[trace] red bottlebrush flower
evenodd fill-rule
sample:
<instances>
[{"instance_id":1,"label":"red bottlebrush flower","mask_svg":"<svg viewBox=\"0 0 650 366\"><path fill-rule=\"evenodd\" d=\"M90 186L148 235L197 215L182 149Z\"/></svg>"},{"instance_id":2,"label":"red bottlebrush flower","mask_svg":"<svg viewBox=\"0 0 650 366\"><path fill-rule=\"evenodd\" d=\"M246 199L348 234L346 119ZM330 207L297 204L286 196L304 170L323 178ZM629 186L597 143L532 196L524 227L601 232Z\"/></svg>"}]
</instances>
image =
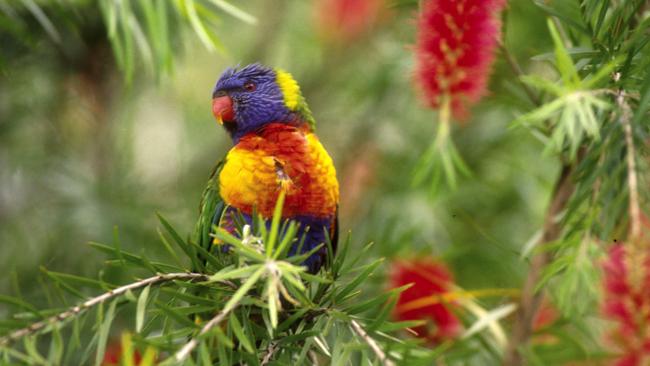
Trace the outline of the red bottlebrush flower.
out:
<instances>
[{"instance_id":1,"label":"red bottlebrush flower","mask_svg":"<svg viewBox=\"0 0 650 366\"><path fill-rule=\"evenodd\" d=\"M336 41L345 43L356 39L371 30L379 20L384 10L384 0L320 0L316 5L316 21L324 38L332 41Z\"/></svg>"},{"instance_id":2,"label":"red bottlebrush flower","mask_svg":"<svg viewBox=\"0 0 650 366\"><path fill-rule=\"evenodd\" d=\"M424 258L412 260L399 260L393 263L390 275L391 288L395 288L412 283L413 285L401 293L393 313L394 318L401 321L412 320L425 320L427 324L414 329L418 336L426 339L432 343L438 343L444 340L457 337L461 330L461 324L457 317L450 309L455 304L445 301L444 295L451 290L453 283L453 276L444 264L432 258Z\"/></svg>"},{"instance_id":3,"label":"red bottlebrush flower","mask_svg":"<svg viewBox=\"0 0 650 366\"><path fill-rule=\"evenodd\" d=\"M469 105L477 102L485 93L486 85L494 55L494 51L499 40L501 23L499 14L505 5L505 0L425 0L422 4L418 19L417 41L415 46L416 64L416 82L420 88L425 101L431 108L439 108L447 99L455 118L463 118L466 114L466 109Z\"/></svg>"},{"instance_id":4,"label":"red bottlebrush flower","mask_svg":"<svg viewBox=\"0 0 650 366\"><path fill-rule=\"evenodd\" d=\"M604 272L603 284L604 290L602 309L604 316L616 323L608 338L617 348L619 355L614 364L618 366L627 366L646 365L650 363L650 254L647 250L639 250L635 247L619 244L612 246L602 267Z\"/></svg>"}]
</instances>

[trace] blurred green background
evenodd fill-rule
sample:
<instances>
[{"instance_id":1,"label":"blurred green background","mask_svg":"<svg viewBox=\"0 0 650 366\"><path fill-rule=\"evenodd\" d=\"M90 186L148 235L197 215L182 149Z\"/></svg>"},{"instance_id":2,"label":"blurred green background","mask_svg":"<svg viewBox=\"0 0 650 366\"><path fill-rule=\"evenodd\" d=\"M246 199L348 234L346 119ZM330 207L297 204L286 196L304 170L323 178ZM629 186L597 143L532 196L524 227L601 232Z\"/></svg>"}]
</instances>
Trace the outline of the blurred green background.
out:
<instances>
[{"instance_id":1,"label":"blurred green background","mask_svg":"<svg viewBox=\"0 0 650 366\"><path fill-rule=\"evenodd\" d=\"M166 43L170 56L157 72L143 57L134 57L134 72L130 81L116 62L99 6L93 1L57 2L26 2L0 6L0 293L24 296L37 304L45 302L41 268L107 279L115 283L128 280L131 274L102 269L103 256L86 245L87 241L112 242L116 226L123 249L156 257L159 250L156 211L169 219L180 233L189 234L197 217L199 198L213 166L232 145L209 111L213 84L225 67L257 61L289 70L299 82L316 118L318 134L335 161L341 186L341 225L344 233L350 229L355 247L374 241L373 256L402 257L431 254L448 261L460 285L467 288L519 287L525 266L521 251L539 229L557 167L556 160L542 155L543 145L525 130L508 128L518 110L530 107L505 60L498 54L487 97L472 112L470 119L455 124L454 141L474 174L461 180L457 190L442 189L433 196L427 187L412 187L413 168L435 135L436 112L425 108L412 84L416 1L373 1L372 15L356 8L345 11L343 19L326 6L329 1L254 0L234 3L259 20L253 25L213 8L216 17L206 26L221 46L221 51L209 52L192 29L179 23L171 27ZM543 14L529 1L511 0L504 21L504 43L526 70L544 67L530 58L551 49ZM27 5L36 4L57 32L53 34Z\"/></svg>"}]
</instances>

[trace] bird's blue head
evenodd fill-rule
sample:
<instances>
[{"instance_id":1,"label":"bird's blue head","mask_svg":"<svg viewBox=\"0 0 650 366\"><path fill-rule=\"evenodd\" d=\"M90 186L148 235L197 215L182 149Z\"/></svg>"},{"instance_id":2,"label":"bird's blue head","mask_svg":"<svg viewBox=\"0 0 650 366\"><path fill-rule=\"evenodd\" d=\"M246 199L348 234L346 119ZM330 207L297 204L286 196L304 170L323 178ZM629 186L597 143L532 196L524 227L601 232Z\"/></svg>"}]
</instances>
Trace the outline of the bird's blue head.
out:
<instances>
[{"instance_id":1,"label":"bird's blue head","mask_svg":"<svg viewBox=\"0 0 650 366\"><path fill-rule=\"evenodd\" d=\"M314 127L314 120L297 83L289 73L279 69L269 68L257 63L240 68L230 68L225 70L217 82L212 93L212 109L217 121L224 126L236 143L240 138L248 133L256 131L270 123L307 124L312 128Z\"/></svg>"}]
</instances>

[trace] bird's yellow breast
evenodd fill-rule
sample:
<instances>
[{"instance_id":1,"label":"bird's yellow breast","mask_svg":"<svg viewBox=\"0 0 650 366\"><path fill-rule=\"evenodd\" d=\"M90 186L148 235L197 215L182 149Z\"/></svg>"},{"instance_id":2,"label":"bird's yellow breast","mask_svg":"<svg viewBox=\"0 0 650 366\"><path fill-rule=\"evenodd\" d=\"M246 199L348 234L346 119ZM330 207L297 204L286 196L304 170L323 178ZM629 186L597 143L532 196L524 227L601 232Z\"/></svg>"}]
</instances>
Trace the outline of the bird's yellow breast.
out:
<instances>
[{"instance_id":1,"label":"bird's yellow breast","mask_svg":"<svg viewBox=\"0 0 650 366\"><path fill-rule=\"evenodd\" d=\"M271 124L261 133L244 136L229 152L220 175L220 192L225 203L250 214L254 208L265 217L271 217L280 191L285 190L286 196L283 211L283 217L309 216L318 217L329 217L335 215L339 197L339 189L334 166L330 157L316 136L312 133L299 128L282 124Z\"/></svg>"}]
</instances>

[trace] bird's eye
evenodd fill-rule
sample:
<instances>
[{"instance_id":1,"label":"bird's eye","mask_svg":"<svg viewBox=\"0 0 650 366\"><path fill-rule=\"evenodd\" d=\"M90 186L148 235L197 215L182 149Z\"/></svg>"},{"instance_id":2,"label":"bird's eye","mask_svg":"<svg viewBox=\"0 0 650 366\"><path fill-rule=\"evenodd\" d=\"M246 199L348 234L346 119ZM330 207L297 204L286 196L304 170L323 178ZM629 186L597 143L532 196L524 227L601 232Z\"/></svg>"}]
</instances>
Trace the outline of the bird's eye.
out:
<instances>
[{"instance_id":1,"label":"bird's eye","mask_svg":"<svg viewBox=\"0 0 650 366\"><path fill-rule=\"evenodd\" d=\"M255 90L256 89L256 85L253 83L251 82L247 82L249 83L244 84L244 89L249 92L251 92Z\"/></svg>"}]
</instances>

